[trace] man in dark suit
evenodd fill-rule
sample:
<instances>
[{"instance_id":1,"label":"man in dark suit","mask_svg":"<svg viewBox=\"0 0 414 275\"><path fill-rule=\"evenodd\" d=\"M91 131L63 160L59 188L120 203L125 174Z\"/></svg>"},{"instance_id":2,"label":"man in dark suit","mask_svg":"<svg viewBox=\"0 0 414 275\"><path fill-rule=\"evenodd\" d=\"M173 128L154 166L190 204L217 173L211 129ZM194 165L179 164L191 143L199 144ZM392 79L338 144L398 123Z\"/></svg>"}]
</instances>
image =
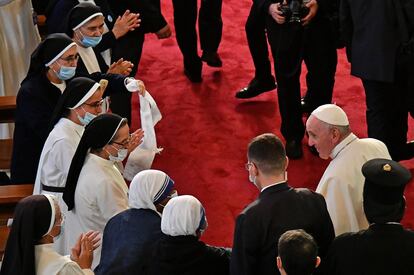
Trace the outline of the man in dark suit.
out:
<instances>
[{"instance_id":1,"label":"man in dark suit","mask_svg":"<svg viewBox=\"0 0 414 275\"><path fill-rule=\"evenodd\" d=\"M295 189L289 186L286 179L286 172L288 161L283 144L274 134L263 134L253 139L248 146L248 162L245 167L249 172L249 178L261 192L258 199L247 206L237 218L236 223L230 269L232 275L246 274L279 274L275 260L278 254L277 247L278 239L285 231L295 229L303 229L314 237L320 249L320 254L323 258L334 236L334 229L323 196L307 189Z\"/></svg>"},{"instance_id":2,"label":"man in dark suit","mask_svg":"<svg viewBox=\"0 0 414 275\"><path fill-rule=\"evenodd\" d=\"M245 99L253 97L265 92L274 90L276 88L275 79L271 72L271 64L269 58L265 20L266 16L260 8L259 8L256 0L254 0L246 23L245 28L250 53L252 57L255 69L255 75L254 77L247 86L236 93L236 98Z\"/></svg>"},{"instance_id":3,"label":"man in dark suit","mask_svg":"<svg viewBox=\"0 0 414 275\"><path fill-rule=\"evenodd\" d=\"M368 229L353 233L345 233L337 237L333 242L328 254L324 268L324 273L331 275L349 274L358 275L366 274L385 275L393 274L404 275L414 275L414 232L404 229L400 223L405 210L404 190L411 177L410 172L396 161L382 159L373 159L364 164L362 171L365 177L364 194L364 209L370 225Z\"/></svg>"},{"instance_id":4,"label":"man in dark suit","mask_svg":"<svg viewBox=\"0 0 414 275\"><path fill-rule=\"evenodd\" d=\"M301 143L304 136L304 124L302 118L300 79L302 64L304 60L308 70L306 78L307 86L306 101L309 112L321 105L331 103L334 84L337 60L336 46L332 23L329 17L335 5L335 1L327 0L317 0L303 1L303 4L310 10L301 12L301 18L289 17L281 11L283 0L256 0L262 4L263 11L267 16L267 24L268 36L274 60L276 78L278 85L278 102L281 119L281 132L286 141L286 149L288 157L292 159L302 158L303 153ZM286 3L290 3L294 0L290 0Z\"/></svg>"},{"instance_id":5,"label":"man in dark suit","mask_svg":"<svg viewBox=\"0 0 414 275\"><path fill-rule=\"evenodd\" d=\"M414 158L414 142L407 143L408 117L407 94L413 92L408 83L413 76L409 72L414 69L413 54L409 63L405 62L410 58L401 53L402 46L408 38L414 39L414 2L410 0L367 0L363 1L353 0L342 0L341 5L341 26L344 38L346 42L351 64L351 74L361 78L365 91L367 110L366 114L368 127L368 136L382 141L386 144L393 159L398 160Z\"/></svg>"},{"instance_id":6,"label":"man in dark suit","mask_svg":"<svg viewBox=\"0 0 414 275\"><path fill-rule=\"evenodd\" d=\"M222 67L222 62L217 52L221 40L223 23L221 18L222 0L202 0L199 15L198 23L201 48L203 51L201 59L198 54L196 25L197 15L197 0L173 0L174 18L174 22L177 42L183 55L184 63L184 73L191 82L197 83L202 81L201 73L202 69L202 61L206 62L208 66L217 67Z\"/></svg>"}]
</instances>

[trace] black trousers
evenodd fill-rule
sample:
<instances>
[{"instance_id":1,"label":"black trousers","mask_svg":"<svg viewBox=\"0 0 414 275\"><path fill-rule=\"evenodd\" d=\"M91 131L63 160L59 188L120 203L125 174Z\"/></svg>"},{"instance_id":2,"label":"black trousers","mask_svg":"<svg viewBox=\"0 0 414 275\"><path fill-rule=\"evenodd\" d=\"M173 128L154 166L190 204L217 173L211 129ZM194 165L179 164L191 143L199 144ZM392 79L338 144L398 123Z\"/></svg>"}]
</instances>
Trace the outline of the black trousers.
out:
<instances>
[{"instance_id":1,"label":"black trousers","mask_svg":"<svg viewBox=\"0 0 414 275\"><path fill-rule=\"evenodd\" d=\"M173 0L174 16L174 22L177 42L184 58L184 67L191 70L193 66L201 66L201 62L198 54L196 26L197 16L197 0ZM199 12L199 18L198 23L201 49L204 51L213 52L217 52L222 36L222 25L223 27L221 16L222 0L201 0L201 4Z\"/></svg>"},{"instance_id":2,"label":"black trousers","mask_svg":"<svg viewBox=\"0 0 414 275\"><path fill-rule=\"evenodd\" d=\"M268 36L274 59L276 79L278 84L278 94L279 108L282 122L281 125L281 133L287 141L301 141L304 135L305 128L302 118L300 84L300 78L302 63L303 60L307 66L308 72L306 78L308 90L308 94L313 100L313 105L316 107L323 104L331 103L334 84L337 61L337 54L332 35L329 21L319 18L312 22L305 28L297 24L286 23L282 25L277 24L269 15L267 19L268 32Z\"/></svg>"},{"instance_id":3,"label":"black trousers","mask_svg":"<svg viewBox=\"0 0 414 275\"><path fill-rule=\"evenodd\" d=\"M366 96L366 107L367 105L366 115L369 137L378 139L384 142L388 148L392 159L397 160L409 159L414 156L414 146L407 146L408 116L408 111L406 99L407 86L403 84L397 75L397 80L393 83L382 82L363 79L362 80Z\"/></svg>"},{"instance_id":4,"label":"black trousers","mask_svg":"<svg viewBox=\"0 0 414 275\"><path fill-rule=\"evenodd\" d=\"M114 62L121 58L131 61L134 65L134 66L130 74L131 77L135 77L138 70L140 59L142 54L142 50L145 36L144 32L138 30L136 31L127 33L126 35L117 40L117 44L112 51L112 62ZM117 93L111 96L111 102L110 107L113 113L117 114L128 119L128 124L131 125L131 103L132 93Z\"/></svg>"},{"instance_id":5,"label":"black trousers","mask_svg":"<svg viewBox=\"0 0 414 275\"><path fill-rule=\"evenodd\" d=\"M245 27L246 34L249 48L254 63L255 69L255 78L259 81L267 81L272 78L271 71L271 64L269 59L269 55L266 34L266 18L264 14L258 9L257 5L253 2Z\"/></svg>"}]
</instances>

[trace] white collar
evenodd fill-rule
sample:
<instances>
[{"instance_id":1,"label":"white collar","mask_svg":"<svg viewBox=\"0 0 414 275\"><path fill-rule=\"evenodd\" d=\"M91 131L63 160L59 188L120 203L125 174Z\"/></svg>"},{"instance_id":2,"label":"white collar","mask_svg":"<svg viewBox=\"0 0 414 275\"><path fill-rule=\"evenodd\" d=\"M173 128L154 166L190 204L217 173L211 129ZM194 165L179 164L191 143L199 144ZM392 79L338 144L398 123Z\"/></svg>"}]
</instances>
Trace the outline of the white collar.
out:
<instances>
[{"instance_id":1,"label":"white collar","mask_svg":"<svg viewBox=\"0 0 414 275\"><path fill-rule=\"evenodd\" d=\"M67 118L63 117L61 120L64 125L68 125L71 129L72 127L78 135L80 137L82 137L84 130L84 126L82 125L80 125Z\"/></svg>"},{"instance_id":2,"label":"white collar","mask_svg":"<svg viewBox=\"0 0 414 275\"><path fill-rule=\"evenodd\" d=\"M350 144L354 141L358 139L358 138L355 134L351 133L348 136L338 144L335 147L332 151L330 155L330 158L333 159L338 156L341 151L343 150Z\"/></svg>"},{"instance_id":3,"label":"white collar","mask_svg":"<svg viewBox=\"0 0 414 275\"><path fill-rule=\"evenodd\" d=\"M273 186L283 183L287 182L285 181L287 180L284 180L277 182L273 184L267 186L263 188L262 188L261 192L262 192L266 189Z\"/></svg>"}]
</instances>

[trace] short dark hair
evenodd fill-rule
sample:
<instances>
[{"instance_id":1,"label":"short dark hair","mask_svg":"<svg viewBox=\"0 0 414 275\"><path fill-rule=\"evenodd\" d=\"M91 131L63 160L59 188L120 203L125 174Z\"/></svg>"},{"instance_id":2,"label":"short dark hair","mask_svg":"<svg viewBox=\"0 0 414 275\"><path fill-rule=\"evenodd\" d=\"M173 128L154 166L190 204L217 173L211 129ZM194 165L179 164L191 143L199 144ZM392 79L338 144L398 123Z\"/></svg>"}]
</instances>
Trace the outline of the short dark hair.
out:
<instances>
[{"instance_id":1,"label":"short dark hair","mask_svg":"<svg viewBox=\"0 0 414 275\"><path fill-rule=\"evenodd\" d=\"M297 230L290 230L281 235L278 242L278 254L281 259L282 264L283 268L288 275L305 275L312 274L316 267L316 259L318 255L318 248L316 243L312 236L301 229Z\"/></svg>"},{"instance_id":2,"label":"short dark hair","mask_svg":"<svg viewBox=\"0 0 414 275\"><path fill-rule=\"evenodd\" d=\"M249 160L253 162L263 173L267 175L282 172L284 169L286 161L286 152L283 144L279 138L275 135L270 133L266 133L256 137L252 139L248 146L248 156Z\"/></svg>"}]
</instances>

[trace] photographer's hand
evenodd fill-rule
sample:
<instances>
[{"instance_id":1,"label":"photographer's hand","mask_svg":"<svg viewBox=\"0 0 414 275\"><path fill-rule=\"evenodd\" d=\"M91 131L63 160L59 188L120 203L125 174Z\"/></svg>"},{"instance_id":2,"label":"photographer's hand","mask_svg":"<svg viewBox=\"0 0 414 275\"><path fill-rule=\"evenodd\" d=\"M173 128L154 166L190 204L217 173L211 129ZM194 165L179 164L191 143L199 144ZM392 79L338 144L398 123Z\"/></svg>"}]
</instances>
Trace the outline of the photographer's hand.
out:
<instances>
[{"instance_id":1,"label":"photographer's hand","mask_svg":"<svg viewBox=\"0 0 414 275\"><path fill-rule=\"evenodd\" d=\"M309 12L307 16L302 19L302 25L304 26L310 23L310 22L317 13L318 9L318 2L315 0L310 0L307 4L306 2L306 7L310 8L309 9Z\"/></svg>"},{"instance_id":2,"label":"photographer's hand","mask_svg":"<svg viewBox=\"0 0 414 275\"><path fill-rule=\"evenodd\" d=\"M286 19L285 18L282 14L282 12L280 9L280 3L274 3L276 4L271 4L268 11L269 13L275 21L279 24L284 24Z\"/></svg>"}]
</instances>

